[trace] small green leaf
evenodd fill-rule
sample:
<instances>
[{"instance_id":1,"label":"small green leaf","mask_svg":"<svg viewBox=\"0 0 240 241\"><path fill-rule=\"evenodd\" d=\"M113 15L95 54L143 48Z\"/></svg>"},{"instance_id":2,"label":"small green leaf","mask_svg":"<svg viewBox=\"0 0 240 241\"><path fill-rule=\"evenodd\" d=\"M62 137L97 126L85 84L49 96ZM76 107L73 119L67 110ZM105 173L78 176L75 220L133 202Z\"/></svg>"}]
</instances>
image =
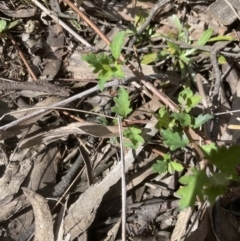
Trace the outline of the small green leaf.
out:
<instances>
[{"instance_id":1,"label":"small green leaf","mask_svg":"<svg viewBox=\"0 0 240 241\"><path fill-rule=\"evenodd\" d=\"M111 58L104 53L99 53L101 54L96 55L92 53L90 53L82 56L82 59L88 63L89 63L90 66L94 68L93 71L95 73L97 73L102 70L108 68L108 69L111 67L109 67L112 63L113 62Z\"/></svg>"},{"instance_id":2,"label":"small green leaf","mask_svg":"<svg viewBox=\"0 0 240 241\"><path fill-rule=\"evenodd\" d=\"M179 19L176 15L173 15L172 17L173 23L174 21L175 26L178 30L179 34L181 32L183 27Z\"/></svg>"},{"instance_id":3,"label":"small green leaf","mask_svg":"<svg viewBox=\"0 0 240 241\"><path fill-rule=\"evenodd\" d=\"M176 150L176 149L185 147L189 142L188 139L184 133L181 134L181 136L178 132L174 132L168 129L166 130L164 130L162 128L161 132L162 138L163 136L164 141L163 143L169 147L172 151Z\"/></svg>"},{"instance_id":4,"label":"small green leaf","mask_svg":"<svg viewBox=\"0 0 240 241\"><path fill-rule=\"evenodd\" d=\"M178 172L183 170L183 168L182 164L179 163L175 161L171 161L170 163L169 161L169 166L171 166L171 169L175 170L173 171L178 171ZM172 174L171 171L170 173ZM169 170L169 167L168 168Z\"/></svg>"},{"instance_id":5,"label":"small green leaf","mask_svg":"<svg viewBox=\"0 0 240 241\"><path fill-rule=\"evenodd\" d=\"M124 131L124 137L128 138L131 142L126 142L127 145L133 149L137 149L140 144L144 144L144 140L141 135L140 135L142 131L141 130L141 129L133 127L130 127ZM131 145L128 144L131 143Z\"/></svg>"},{"instance_id":6,"label":"small green leaf","mask_svg":"<svg viewBox=\"0 0 240 241\"><path fill-rule=\"evenodd\" d=\"M105 83L109 80L111 79L112 75L112 73L105 70L102 70L99 74L98 76L99 80L98 85L100 90L103 91Z\"/></svg>"},{"instance_id":7,"label":"small green leaf","mask_svg":"<svg viewBox=\"0 0 240 241\"><path fill-rule=\"evenodd\" d=\"M20 21L19 20L15 20L15 21L10 22L7 27L7 29L11 29L19 24Z\"/></svg>"},{"instance_id":8,"label":"small green leaf","mask_svg":"<svg viewBox=\"0 0 240 241\"><path fill-rule=\"evenodd\" d=\"M113 77L120 78L124 78L125 76L124 71L123 73L122 66L118 64L116 63L118 62L115 62L114 67L113 73Z\"/></svg>"},{"instance_id":9,"label":"small green leaf","mask_svg":"<svg viewBox=\"0 0 240 241\"><path fill-rule=\"evenodd\" d=\"M169 153L165 153L163 156L164 161L168 161L167 162L171 161L171 155Z\"/></svg>"},{"instance_id":10,"label":"small green leaf","mask_svg":"<svg viewBox=\"0 0 240 241\"><path fill-rule=\"evenodd\" d=\"M142 60L141 63L144 64L149 64L155 62L157 59L158 61L158 54L156 53L152 53L144 55Z\"/></svg>"},{"instance_id":11,"label":"small green leaf","mask_svg":"<svg viewBox=\"0 0 240 241\"><path fill-rule=\"evenodd\" d=\"M191 116L189 114L182 112L178 113L174 112L172 115L172 117L179 121L181 126L184 127L186 127L190 125L191 121Z\"/></svg>"},{"instance_id":12,"label":"small green leaf","mask_svg":"<svg viewBox=\"0 0 240 241\"><path fill-rule=\"evenodd\" d=\"M127 115L133 110L130 107L130 102L128 92L124 89L126 88L120 87L118 93L118 97L114 97L115 106L111 108L112 112L114 112L118 114L123 117L127 117Z\"/></svg>"},{"instance_id":13,"label":"small green leaf","mask_svg":"<svg viewBox=\"0 0 240 241\"><path fill-rule=\"evenodd\" d=\"M163 127L166 128L168 128L170 123L171 123L171 118L169 110L164 106L162 106L159 110L159 112L157 116L158 122L156 126L159 130Z\"/></svg>"},{"instance_id":14,"label":"small green leaf","mask_svg":"<svg viewBox=\"0 0 240 241\"><path fill-rule=\"evenodd\" d=\"M235 178L238 174L236 170L236 166L240 164L240 150L239 146L232 146L228 148L225 146L217 147L213 145L208 145L206 146L201 146L202 150L203 150L206 157L210 162L212 164L216 166L222 173L226 174L230 177Z\"/></svg>"},{"instance_id":15,"label":"small green leaf","mask_svg":"<svg viewBox=\"0 0 240 241\"><path fill-rule=\"evenodd\" d=\"M203 33L200 37L196 44L197 45L203 46L204 45L208 42L212 35L213 31L213 29L209 28L211 29L208 29L205 31Z\"/></svg>"},{"instance_id":16,"label":"small green leaf","mask_svg":"<svg viewBox=\"0 0 240 241\"><path fill-rule=\"evenodd\" d=\"M167 44L169 47L169 49L168 49L171 54L174 55L176 51L177 52L178 52L179 55L181 55L181 51L182 52L179 46L176 44L172 42L169 42L168 40Z\"/></svg>"},{"instance_id":17,"label":"small green leaf","mask_svg":"<svg viewBox=\"0 0 240 241\"><path fill-rule=\"evenodd\" d=\"M215 143L213 143L206 145L202 145L201 148L206 156L210 156L210 153L213 151L217 151L217 147L218 148Z\"/></svg>"},{"instance_id":18,"label":"small green leaf","mask_svg":"<svg viewBox=\"0 0 240 241\"><path fill-rule=\"evenodd\" d=\"M195 203L196 197L197 195L202 202L203 198L203 189L207 182L208 182L208 178L204 170L197 170L194 168L192 168L193 175L186 175L180 178L179 181L181 184L186 185L182 187L175 193L181 197L179 204L180 209L184 209L188 207L193 207Z\"/></svg>"},{"instance_id":19,"label":"small green leaf","mask_svg":"<svg viewBox=\"0 0 240 241\"><path fill-rule=\"evenodd\" d=\"M204 46L209 40L212 35L213 30L211 28L209 29L208 29L204 32L203 33L200 37L196 44L197 45ZM191 49L186 50L185 54L184 55L185 57L190 55L194 53L197 50L193 48Z\"/></svg>"},{"instance_id":20,"label":"small green leaf","mask_svg":"<svg viewBox=\"0 0 240 241\"><path fill-rule=\"evenodd\" d=\"M121 51L124 44L125 31L121 31L117 33L114 37L111 43L110 42L110 46L111 52L116 61L120 56L121 52Z\"/></svg>"},{"instance_id":21,"label":"small green leaf","mask_svg":"<svg viewBox=\"0 0 240 241\"><path fill-rule=\"evenodd\" d=\"M5 20L0 20L0 33L4 31L6 29L7 23Z\"/></svg>"},{"instance_id":22,"label":"small green leaf","mask_svg":"<svg viewBox=\"0 0 240 241\"><path fill-rule=\"evenodd\" d=\"M230 41L234 39L233 37L229 35L224 35L226 36L217 36L209 39L208 42L221 41Z\"/></svg>"},{"instance_id":23,"label":"small green leaf","mask_svg":"<svg viewBox=\"0 0 240 241\"><path fill-rule=\"evenodd\" d=\"M181 59L179 60L182 60L185 64L189 64L191 60L190 58L186 57L186 51L182 52L182 53L179 58ZM180 65L180 67L181 67L181 66ZM182 66L182 68L183 68L183 67Z\"/></svg>"},{"instance_id":24,"label":"small green leaf","mask_svg":"<svg viewBox=\"0 0 240 241\"><path fill-rule=\"evenodd\" d=\"M82 55L82 59L88 63L92 68L93 66L93 73L98 73L98 75L99 83L98 83L100 90L103 90L104 86L105 83L115 77L118 78L122 78L125 76L120 65L105 53L100 53L96 55L92 53Z\"/></svg>"},{"instance_id":25,"label":"small green leaf","mask_svg":"<svg viewBox=\"0 0 240 241\"><path fill-rule=\"evenodd\" d=\"M221 54L218 58L218 63L221 64L226 64L227 62L226 58L222 55Z\"/></svg>"},{"instance_id":26,"label":"small green leaf","mask_svg":"<svg viewBox=\"0 0 240 241\"><path fill-rule=\"evenodd\" d=\"M79 21L75 20L76 19L71 19L70 22L73 27L77 30L79 31L82 30L82 26L80 25Z\"/></svg>"},{"instance_id":27,"label":"small green leaf","mask_svg":"<svg viewBox=\"0 0 240 241\"><path fill-rule=\"evenodd\" d=\"M171 164L173 167L175 171L182 171L184 169L182 165L182 164L179 163L175 161L174 161L172 162L171 163Z\"/></svg>"},{"instance_id":28,"label":"small green leaf","mask_svg":"<svg viewBox=\"0 0 240 241\"><path fill-rule=\"evenodd\" d=\"M152 167L154 172L159 173L163 173L168 171L168 162L164 161L157 160L157 163L153 164L153 165Z\"/></svg>"},{"instance_id":29,"label":"small green leaf","mask_svg":"<svg viewBox=\"0 0 240 241\"><path fill-rule=\"evenodd\" d=\"M213 116L209 114L205 114L205 115L203 114L200 114L196 119L195 117L193 127L194 129L198 128L204 124L204 123L213 118Z\"/></svg>"},{"instance_id":30,"label":"small green leaf","mask_svg":"<svg viewBox=\"0 0 240 241\"><path fill-rule=\"evenodd\" d=\"M217 196L222 195L226 192L227 187L229 184L228 176L226 174L222 173L214 173L209 179L208 183L204 190L204 195L206 195L207 196L210 203L210 204L214 204L215 200L216 200Z\"/></svg>"},{"instance_id":31,"label":"small green leaf","mask_svg":"<svg viewBox=\"0 0 240 241\"><path fill-rule=\"evenodd\" d=\"M215 203L216 199L219 195L223 195L226 191L226 187L220 186L215 187L213 186L209 186L204 189L204 196L205 194L208 198L208 200L212 206Z\"/></svg>"},{"instance_id":32,"label":"small green leaf","mask_svg":"<svg viewBox=\"0 0 240 241\"><path fill-rule=\"evenodd\" d=\"M186 111L187 113L201 101L202 97L198 95L193 95L193 91L188 88L185 88L184 90L180 92L178 97L178 101L180 104L182 109Z\"/></svg>"},{"instance_id":33,"label":"small green leaf","mask_svg":"<svg viewBox=\"0 0 240 241\"><path fill-rule=\"evenodd\" d=\"M200 102L202 99L203 98L199 95L196 95L192 96L190 99L189 97L188 103L187 101L188 106L192 108L197 106Z\"/></svg>"}]
</instances>

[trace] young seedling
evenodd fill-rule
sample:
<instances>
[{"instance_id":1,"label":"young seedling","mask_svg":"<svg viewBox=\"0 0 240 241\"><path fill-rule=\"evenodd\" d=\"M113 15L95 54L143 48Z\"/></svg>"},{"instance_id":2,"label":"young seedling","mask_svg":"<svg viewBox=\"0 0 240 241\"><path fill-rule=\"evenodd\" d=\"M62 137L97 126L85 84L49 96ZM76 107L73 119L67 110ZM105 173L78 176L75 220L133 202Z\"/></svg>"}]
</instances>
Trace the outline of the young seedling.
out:
<instances>
[{"instance_id":1,"label":"young seedling","mask_svg":"<svg viewBox=\"0 0 240 241\"><path fill-rule=\"evenodd\" d=\"M131 107L130 109L130 101L128 92L122 87L120 87L118 92L118 96L113 99L115 103L115 106L111 108L112 112L113 112L124 118L126 118L129 113L131 113L132 109ZM136 149L139 145L144 143L144 140L141 135L141 129L134 127L129 127L124 131L123 136L125 137L124 144L127 147L129 147L133 149Z\"/></svg>"},{"instance_id":2,"label":"young seedling","mask_svg":"<svg viewBox=\"0 0 240 241\"><path fill-rule=\"evenodd\" d=\"M190 57L195 54L198 50L194 48L188 49L180 47L180 43L192 44L199 46L204 46L207 42L218 41L228 41L234 39L230 36L219 36L211 38L213 31L212 29L206 29L200 37L197 42L193 43L193 42L189 40L189 35L190 36L188 28L182 24L177 16L173 14L172 19L174 24L178 31L178 34L168 33L166 35L160 34L161 37L166 40L167 48L164 49L158 52L147 54L143 57L142 62L144 64L149 64L159 60L165 60L170 59L174 66L176 70L181 70L181 78L186 78L194 73L192 66L193 59ZM219 56L219 63L226 63L224 56Z\"/></svg>"},{"instance_id":3,"label":"young seedling","mask_svg":"<svg viewBox=\"0 0 240 241\"><path fill-rule=\"evenodd\" d=\"M115 35L110 45L111 54L112 56L107 55L106 53L102 53L96 54L90 53L82 56L82 59L88 63L89 63L89 65L93 67L93 72L98 74L99 83L98 83L100 90L103 90L104 86L105 83L110 80L114 78L124 78L124 74L122 70L122 64L118 62L124 42L125 33L126 32L122 31Z\"/></svg>"}]
</instances>

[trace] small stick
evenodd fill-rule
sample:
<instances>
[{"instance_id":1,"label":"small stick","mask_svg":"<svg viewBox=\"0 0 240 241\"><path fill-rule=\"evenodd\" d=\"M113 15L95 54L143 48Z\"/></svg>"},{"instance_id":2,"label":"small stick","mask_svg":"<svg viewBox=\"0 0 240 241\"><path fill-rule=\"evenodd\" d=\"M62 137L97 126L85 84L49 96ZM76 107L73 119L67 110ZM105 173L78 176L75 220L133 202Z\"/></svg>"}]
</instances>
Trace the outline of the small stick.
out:
<instances>
[{"instance_id":1,"label":"small stick","mask_svg":"<svg viewBox=\"0 0 240 241\"><path fill-rule=\"evenodd\" d=\"M124 154L123 147L123 137L122 122L120 116L118 116L118 125L119 129L120 145L120 149L122 168L122 183L121 181L122 187L122 240L125 241L126 241L126 207L127 209L126 200L126 185L125 168Z\"/></svg>"},{"instance_id":2,"label":"small stick","mask_svg":"<svg viewBox=\"0 0 240 241\"><path fill-rule=\"evenodd\" d=\"M12 43L17 50L20 56L28 70L34 80L37 81L38 79L35 74L32 70L25 57L18 44L10 33L7 34L7 35L10 39Z\"/></svg>"},{"instance_id":3,"label":"small stick","mask_svg":"<svg viewBox=\"0 0 240 241\"><path fill-rule=\"evenodd\" d=\"M56 16L58 15L52 11L51 11L44 6L39 2L36 0L32 0L33 3L37 6L43 11L51 17L54 21L60 25L71 34L78 40L87 46L91 47L91 43L90 45L86 40L81 37L60 19Z\"/></svg>"}]
</instances>

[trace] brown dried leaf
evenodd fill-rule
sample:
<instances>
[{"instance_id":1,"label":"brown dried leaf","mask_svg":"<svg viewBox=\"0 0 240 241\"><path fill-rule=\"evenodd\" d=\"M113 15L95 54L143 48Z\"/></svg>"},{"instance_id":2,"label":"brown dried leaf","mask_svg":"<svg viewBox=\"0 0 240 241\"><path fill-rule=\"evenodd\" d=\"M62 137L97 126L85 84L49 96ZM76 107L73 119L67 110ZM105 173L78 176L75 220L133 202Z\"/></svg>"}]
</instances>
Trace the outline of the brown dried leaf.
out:
<instances>
[{"instance_id":1,"label":"brown dried leaf","mask_svg":"<svg viewBox=\"0 0 240 241\"><path fill-rule=\"evenodd\" d=\"M6 15L10 17L17 18L28 18L34 16L35 16L37 9L37 8L20 9L18 10L16 9L12 10L10 9L5 5L1 3L0 4L0 11L4 13Z\"/></svg>"},{"instance_id":2,"label":"brown dried leaf","mask_svg":"<svg viewBox=\"0 0 240 241\"><path fill-rule=\"evenodd\" d=\"M64 127L58 128L44 133L44 132L29 138L25 140L20 144L19 148L24 148L29 145L30 142L32 146L33 145L36 145L42 142L46 144L48 144L65 137L68 135L73 134L79 135L84 134L91 135L97 137L106 138L115 137L119 135L118 128L117 126L106 126L95 124L88 122L81 123L77 122L78 123L72 123Z\"/></svg>"},{"instance_id":3,"label":"brown dried leaf","mask_svg":"<svg viewBox=\"0 0 240 241\"><path fill-rule=\"evenodd\" d=\"M33 208L34 215L35 217L35 236L34 241L54 241L53 229L53 225L52 216L47 202L46 199L31 190L26 188L22 188L22 189L24 193L28 198Z\"/></svg>"}]
</instances>

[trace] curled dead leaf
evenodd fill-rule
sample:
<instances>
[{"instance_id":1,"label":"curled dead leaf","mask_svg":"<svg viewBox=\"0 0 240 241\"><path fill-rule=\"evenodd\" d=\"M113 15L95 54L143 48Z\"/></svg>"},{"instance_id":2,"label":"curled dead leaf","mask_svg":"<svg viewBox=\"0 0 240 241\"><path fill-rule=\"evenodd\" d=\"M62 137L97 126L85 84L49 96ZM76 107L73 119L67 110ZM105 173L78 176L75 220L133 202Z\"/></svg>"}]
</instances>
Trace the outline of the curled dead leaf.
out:
<instances>
[{"instance_id":1,"label":"curled dead leaf","mask_svg":"<svg viewBox=\"0 0 240 241\"><path fill-rule=\"evenodd\" d=\"M24 193L27 197L33 208L33 210L35 218L35 236L34 241L54 241L53 229L53 225L51 213L49 207L45 198L29 189L25 188L22 188L22 189Z\"/></svg>"}]
</instances>

